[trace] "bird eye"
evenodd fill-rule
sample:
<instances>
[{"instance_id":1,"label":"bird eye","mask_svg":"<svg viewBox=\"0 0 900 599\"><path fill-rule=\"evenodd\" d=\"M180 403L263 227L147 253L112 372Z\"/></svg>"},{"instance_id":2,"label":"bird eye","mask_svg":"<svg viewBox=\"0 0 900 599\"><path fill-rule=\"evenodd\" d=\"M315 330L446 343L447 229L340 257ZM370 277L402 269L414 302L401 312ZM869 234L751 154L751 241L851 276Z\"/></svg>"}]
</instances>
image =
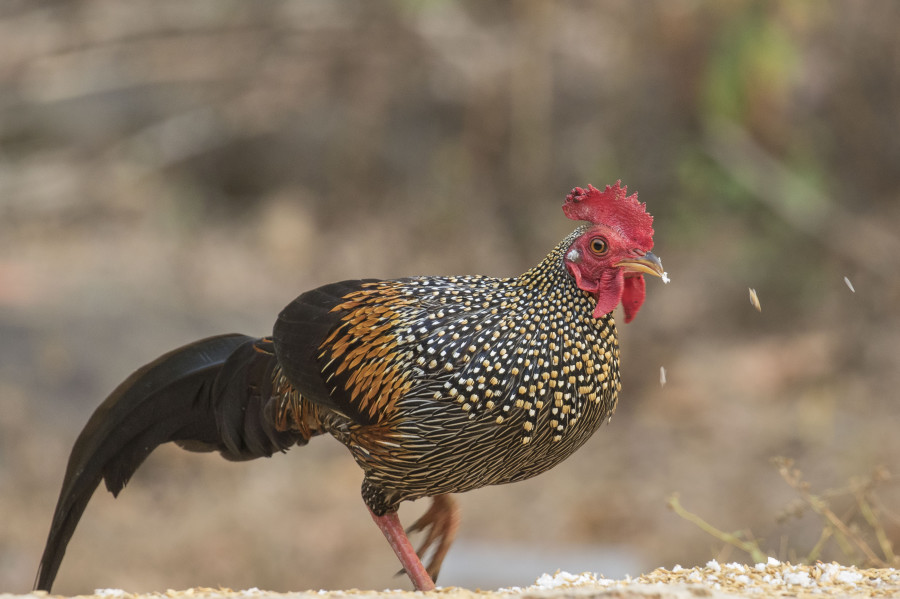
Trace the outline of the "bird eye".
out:
<instances>
[{"instance_id":1,"label":"bird eye","mask_svg":"<svg viewBox=\"0 0 900 599\"><path fill-rule=\"evenodd\" d=\"M592 239L590 243L590 248L593 253L599 255L605 254L608 249L608 243L603 237L597 237Z\"/></svg>"}]
</instances>

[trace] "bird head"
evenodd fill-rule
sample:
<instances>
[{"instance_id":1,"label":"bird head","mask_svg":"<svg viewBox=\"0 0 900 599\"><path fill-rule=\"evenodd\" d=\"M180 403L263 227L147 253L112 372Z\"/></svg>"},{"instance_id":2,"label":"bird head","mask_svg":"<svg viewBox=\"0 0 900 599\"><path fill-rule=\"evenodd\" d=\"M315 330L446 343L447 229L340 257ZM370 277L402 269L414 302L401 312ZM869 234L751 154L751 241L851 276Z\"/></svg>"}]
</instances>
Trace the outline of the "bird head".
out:
<instances>
[{"instance_id":1,"label":"bird head","mask_svg":"<svg viewBox=\"0 0 900 599\"><path fill-rule=\"evenodd\" d=\"M598 301L592 316L599 318L613 310L619 303L623 305L626 323L632 320L642 305L645 295L644 274L663 276L664 272L660 260L649 251L653 246L652 216L646 212L645 205L637 201L637 193L627 197L627 188L618 182L613 186L607 186L603 192L589 185L587 189L576 187L567 197L562 209L569 219L589 221L582 229L580 234L566 251L564 262L569 273L574 277L579 288L591 294Z\"/></svg>"}]
</instances>

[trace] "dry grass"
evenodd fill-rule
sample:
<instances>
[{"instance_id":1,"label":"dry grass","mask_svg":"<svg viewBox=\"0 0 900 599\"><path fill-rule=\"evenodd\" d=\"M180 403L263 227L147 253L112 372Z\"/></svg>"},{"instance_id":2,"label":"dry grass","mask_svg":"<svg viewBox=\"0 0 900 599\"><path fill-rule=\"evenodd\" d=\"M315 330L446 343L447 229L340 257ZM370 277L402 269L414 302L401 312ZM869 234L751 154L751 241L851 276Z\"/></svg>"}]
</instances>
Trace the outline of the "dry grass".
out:
<instances>
[{"instance_id":1,"label":"dry grass","mask_svg":"<svg viewBox=\"0 0 900 599\"><path fill-rule=\"evenodd\" d=\"M843 556L842 562L868 568L900 568L900 558L895 553L885 525L887 519L896 526L899 521L877 496L876 489L892 480L887 468L879 467L869 476L853 478L846 486L815 493L791 460L781 457L773 460L782 478L798 495L775 519L779 522L801 518L811 511L820 523L821 531L814 546L804 549L784 543L778 552L761 548L761 541L748 529L732 533L723 531L683 507L677 494L670 496L668 506L678 515L720 541L744 552L756 563L765 562L768 556L786 552L802 564L814 564L833 543ZM846 504L849 498L851 505L838 515L832 505Z\"/></svg>"}]
</instances>

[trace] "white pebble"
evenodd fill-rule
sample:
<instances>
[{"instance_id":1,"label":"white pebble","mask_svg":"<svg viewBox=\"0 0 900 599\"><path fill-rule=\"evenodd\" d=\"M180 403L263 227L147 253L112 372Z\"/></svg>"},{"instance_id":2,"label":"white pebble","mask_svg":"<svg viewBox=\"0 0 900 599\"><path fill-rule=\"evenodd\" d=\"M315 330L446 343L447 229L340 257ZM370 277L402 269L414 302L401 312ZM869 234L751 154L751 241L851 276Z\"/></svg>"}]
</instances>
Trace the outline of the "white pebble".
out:
<instances>
[{"instance_id":1,"label":"white pebble","mask_svg":"<svg viewBox=\"0 0 900 599\"><path fill-rule=\"evenodd\" d=\"M832 562L827 564L818 564L817 566L822 572L818 580L823 583L830 583L833 579L836 574L842 569L838 564Z\"/></svg>"},{"instance_id":2,"label":"white pebble","mask_svg":"<svg viewBox=\"0 0 900 599\"><path fill-rule=\"evenodd\" d=\"M851 282L848 277L844 276L844 281L847 286L850 290L851 292L855 293L855 290Z\"/></svg>"},{"instance_id":3,"label":"white pebble","mask_svg":"<svg viewBox=\"0 0 900 599\"><path fill-rule=\"evenodd\" d=\"M807 586L811 584L812 580L806 571L792 571L790 572L785 572L783 575L784 582L789 585Z\"/></svg>"},{"instance_id":4,"label":"white pebble","mask_svg":"<svg viewBox=\"0 0 900 599\"><path fill-rule=\"evenodd\" d=\"M863 578L863 575L857 571L853 570L846 569L842 569L836 573L835 578L838 582L853 584L860 582Z\"/></svg>"},{"instance_id":5,"label":"white pebble","mask_svg":"<svg viewBox=\"0 0 900 599\"><path fill-rule=\"evenodd\" d=\"M596 576L590 573L583 573L578 575L563 571L558 571L552 575L545 573L536 580L532 588L545 589L554 589L564 587L584 585L598 582Z\"/></svg>"}]
</instances>

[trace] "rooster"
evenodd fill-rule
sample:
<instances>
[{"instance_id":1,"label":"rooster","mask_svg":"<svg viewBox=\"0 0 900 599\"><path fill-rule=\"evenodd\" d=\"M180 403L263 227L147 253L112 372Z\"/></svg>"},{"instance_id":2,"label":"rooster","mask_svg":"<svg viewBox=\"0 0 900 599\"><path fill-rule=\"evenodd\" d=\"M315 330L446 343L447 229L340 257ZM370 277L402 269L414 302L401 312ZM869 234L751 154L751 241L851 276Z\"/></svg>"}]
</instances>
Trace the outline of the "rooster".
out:
<instances>
[{"instance_id":1,"label":"rooster","mask_svg":"<svg viewBox=\"0 0 900 599\"><path fill-rule=\"evenodd\" d=\"M217 451L229 461L269 457L326 432L344 444L363 471L362 499L417 590L431 591L460 519L451 494L527 479L555 466L579 448L615 412L620 388L619 349L612 310L622 303L625 322L632 321L645 299L645 274L665 277L661 263L653 253L653 219L619 181L601 191L591 186L573 189L562 206L566 217L582 223L536 266L517 278L466 276L341 281L302 293L279 314L271 336L260 338L230 334L203 339L167 353L133 373L96 409L73 446L34 588L49 592L81 515L101 479L116 497L142 462L157 446L171 441L190 451ZM430 496L433 504L409 530L425 532L425 541L417 552L397 518L400 503ZM427 568L419 557L432 552Z\"/></svg>"}]
</instances>

